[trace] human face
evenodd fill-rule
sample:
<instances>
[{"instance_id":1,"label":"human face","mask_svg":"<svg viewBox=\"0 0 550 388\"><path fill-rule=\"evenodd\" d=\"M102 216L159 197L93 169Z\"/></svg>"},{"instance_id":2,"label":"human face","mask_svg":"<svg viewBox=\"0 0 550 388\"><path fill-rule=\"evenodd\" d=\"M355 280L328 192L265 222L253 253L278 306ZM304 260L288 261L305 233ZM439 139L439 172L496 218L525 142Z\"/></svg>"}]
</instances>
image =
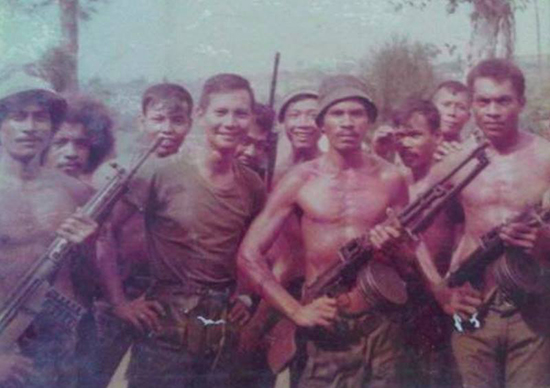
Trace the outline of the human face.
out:
<instances>
[{"instance_id":1,"label":"human face","mask_svg":"<svg viewBox=\"0 0 550 388\"><path fill-rule=\"evenodd\" d=\"M150 105L146 109L142 119L142 125L147 141L154 142L157 137L162 137L163 139L156 151L157 156L161 157L165 157L176 153L183 142L191 127L192 122L189 116L189 109L187 104L170 104L166 102L160 101Z\"/></svg>"},{"instance_id":2,"label":"human face","mask_svg":"<svg viewBox=\"0 0 550 388\"><path fill-rule=\"evenodd\" d=\"M58 169L71 176L77 177L82 174L88 165L91 146L89 137L86 134L86 130L83 124L79 123L71 123L65 122L54 135L47 153L46 160L46 165Z\"/></svg>"},{"instance_id":3,"label":"human face","mask_svg":"<svg viewBox=\"0 0 550 388\"><path fill-rule=\"evenodd\" d=\"M241 144L237 147L236 154L237 159L243 164L255 170L259 170L262 165L267 153L268 145L268 132L259 127L256 123L254 123L247 134L245 135Z\"/></svg>"},{"instance_id":4,"label":"human face","mask_svg":"<svg viewBox=\"0 0 550 388\"><path fill-rule=\"evenodd\" d=\"M433 101L439 112L441 120L440 129L443 136L446 140L459 140L460 132L469 119L470 117L470 99L467 92L453 93L450 89L442 88L434 96Z\"/></svg>"},{"instance_id":5,"label":"human face","mask_svg":"<svg viewBox=\"0 0 550 388\"><path fill-rule=\"evenodd\" d=\"M395 137L397 146L397 150L404 164L413 171L427 169L431 164L433 159L433 155L437 146L439 138L438 134L432 132L427 119L422 113L416 112L402 125L396 129Z\"/></svg>"},{"instance_id":6,"label":"human face","mask_svg":"<svg viewBox=\"0 0 550 388\"><path fill-rule=\"evenodd\" d=\"M473 86L473 111L475 120L477 125L491 142L501 142L511 138L517 132L519 117L524 105L524 100L517 95L511 80L497 81L491 78L482 77L475 79Z\"/></svg>"},{"instance_id":7,"label":"human face","mask_svg":"<svg viewBox=\"0 0 550 388\"><path fill-rule=\"evenodd\" d=\"M360 150L362 142L371 124L366 108L360 101L354 99L350 99L332 105L327 111L324 116L323 131L327 137L330 147L338 151L347 151Z\"/></svg>"},{"instance_id":8,"label":"human face","mask_svg":"<svg viewBox=\"0 0 550 388\"><path fill-rule=\"evenodd\" d=\"M208 105L204 108L199 108L198 115L201 124L205 131L208 145L213 149L221 151L235 151L243 139L252 123L252 100L249 92L245 89L219 93L214 93L210 95Z\"/></svg>"},{"instance_id":9,"label":"human face","mask_svg":"<svg viewBox=\"0 0 550 388\"><path fill-rule=\"evenodd\" d=\"M308 98L290 103L286 110L283 122L287 136L294 150L295 149L311 149L316 148L321 135L321 133L315 122L315 118L318 111L318 103L317 99L311 98Z\"/></svg>"},{"instance_id":10,"label":"human face","mask_svg":"<svg viewBox=\"0 0 550 388\"><path fill-rule=\"evenodd\" d=\"M13 108L5 117L0 126L0 140L3 150L13 158L25 163L40 155L47 145L50 139L52 131L52 122L50 114L48 110L45 106L35 103L32 103Z\"/></svg>"}]
</instances>

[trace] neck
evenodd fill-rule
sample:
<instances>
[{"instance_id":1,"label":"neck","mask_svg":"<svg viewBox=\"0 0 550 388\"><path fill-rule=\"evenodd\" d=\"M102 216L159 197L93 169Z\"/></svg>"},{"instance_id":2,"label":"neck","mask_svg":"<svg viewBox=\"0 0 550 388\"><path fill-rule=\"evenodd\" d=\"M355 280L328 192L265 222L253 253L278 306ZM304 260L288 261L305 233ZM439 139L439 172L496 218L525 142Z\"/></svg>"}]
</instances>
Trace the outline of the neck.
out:
<instances>
[{"instance_id":1,"label":"neck","mask_svg":"<svg viewBox=\"0 0 550 388\"><path fill-rule=\"evenodd\" d=\"M233 164L234 158L234 150L223 150L215 149L207 145L207 146L203 151L199 158L201 168L205 170L209 175L222 175L228 173L231 169Z\"/></svg>"},{"instance_id":2,"label":"neck","mask_svg":"<svg viewBox=\"0 0 550 388\"><path fill-rule=\"evenodd\" d=\"M442 137L444 141L449 142L460 142L460 137L458 133L456 134L446 134Z\"/></svg>"},{"instance_id":3,"label":"neck","mask_svg":"<svg viewBox=\"0 0 550 388\"><path fill-rule=\"evenodd\" d=\"M293 164L299 163L311 160L319 156L320 155L320 151L317 145L315 147L307 148L301 148L293 149L292 156L292 160Z\"/></svg>"},{"instance_id":4,"label":"neck","mask_svg":"<svg viewBox=\"0 0 550 388\"><path fill-rule=\"evenodd\" d=\"M9 176L18 178L21 180L31 180L38 176L41 169L38 156L26 161L19 160L12 157L7 153L3 150L0 154L0 169L5 176Z\"/></svg>"},{"instance_id":5,"label":"neck","mask_svg":"<svg viewBox=\"0 0 550 388\"><path fill-rule=\"evenodd\" d=\"M417 182L427 176L431 168L431 164L428 164L414 168L410 169L413 177L414 182Z\"/></svg>"},{"instance_id":6,"label":"neck","mask_svg":"<svg viewBox=\"0 0 550 388\"><path fill-rule=\"evenodd\" d=\"M517 147L520 142L520 131L516 128L515 130L510 132L511 133L506 136L499 139L493 139L490 141L493 147L497 152L502 153L506 153L512 151Z\"/></svg>"},{"instance_id":7,"label":"neck","mask_svg":"<svg viewBox=\"0 0 550 388\"><path fill-rule=\"evenodd\" d=\"M360 149L347 151L343 152L336 150L330 147L326 154L327 160L335 167L341 170L356 168L362 165L364 161L363 155L363 151Z\"/></svg>"}]
</instances>

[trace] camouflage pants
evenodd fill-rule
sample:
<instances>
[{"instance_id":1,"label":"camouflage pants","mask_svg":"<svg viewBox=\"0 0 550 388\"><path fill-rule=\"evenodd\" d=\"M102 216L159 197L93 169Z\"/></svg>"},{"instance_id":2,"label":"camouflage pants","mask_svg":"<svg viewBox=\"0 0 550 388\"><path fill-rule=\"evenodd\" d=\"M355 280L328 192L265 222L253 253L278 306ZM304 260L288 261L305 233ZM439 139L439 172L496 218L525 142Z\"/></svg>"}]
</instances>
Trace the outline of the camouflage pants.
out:
<instances>
[{"instance_id":1,"label":"camouflage pants","mask_svg":"<svg viewBox=\"0 0 550 388\"><path fill-rule=\"evenodd\" d=\"M369 314L365 317L360 318L363 332L360 337L348 342L326 343L308 340L307 349L308 360L299 384L299 388L347 388L380 387L389 388L398 386L398 368L401 363L403 352L399 328L397 324L373 314Z\"/></svg>"},{"instance_id":2,"label":"camouflage pants","mask_svg":"<svg viewBox=\"0 0 550 388\"><path fill-rule=\"evenodd\" d=\"M207 295L190 295L170 293L154 296L161 303L167 312L161 321L162 327L161 331L142 339L134 344L128 372L129 388L213 387L229 387L231 358L227 350L235 348L236 339L226 321L229 293L211 293Z\"/></svg>"}]
</instances>

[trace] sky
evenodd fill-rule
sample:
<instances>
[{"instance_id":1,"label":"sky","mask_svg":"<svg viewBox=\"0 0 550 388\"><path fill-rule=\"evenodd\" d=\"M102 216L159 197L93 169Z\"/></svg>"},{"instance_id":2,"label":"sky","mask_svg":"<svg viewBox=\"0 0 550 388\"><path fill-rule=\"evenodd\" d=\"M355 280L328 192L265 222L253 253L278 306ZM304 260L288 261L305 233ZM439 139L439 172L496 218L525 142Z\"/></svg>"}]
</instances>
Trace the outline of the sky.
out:
<instances>
[{"instance_id":1,"label":"sky","mask_svg":"<svg viewBox=\"0 0 550 388\"><path fill-rule=\"evenodd\" d=\"M306 68L331 68L356 62L364 58L397 34L408 37L412 40L434 44L443 50L440 61L451 59L444 45L457 45L457 52L463 52L470 37L469 4L461 5L456 13L449 15L445 9L445 1L433 0L425 10L407 8L397 13L388 0L110 0L105 0L90 20L82 23L80 31L80 75L83 80L99 77L106 80L123 82L141 78L152 81L163 79L192 79L203 78L219 72L238 72L246 75L270 72L275 51L281 51L281 67L290 70ZM30 62L59 41L58 17L56 7L25 15L10 9L2 0L0 6L0 68L10 64ZM516 12L516 55L536 55L535 15L532 4L525 10ZM543 53L550 54L550 1L539 0L543 41Z\"/></svg>"}]
</instances>

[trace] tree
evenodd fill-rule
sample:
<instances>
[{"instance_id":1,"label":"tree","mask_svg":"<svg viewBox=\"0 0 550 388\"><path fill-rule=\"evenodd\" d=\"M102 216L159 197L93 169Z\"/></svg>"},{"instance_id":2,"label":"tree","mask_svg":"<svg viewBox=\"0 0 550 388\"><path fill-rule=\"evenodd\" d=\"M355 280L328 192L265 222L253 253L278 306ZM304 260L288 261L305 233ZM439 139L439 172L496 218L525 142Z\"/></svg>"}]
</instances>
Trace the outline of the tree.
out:
<instances>
[{"instance_id":1,"label":"tree","mask_svg":"<svg viewBox=\"0 0 550 388\"><path fill-rule=\"evenodd\" d=\"M89 20L92 14L97 11L96 4L109 0L7 0L10 5L15 8L30 13L39 12L41 8L54 5L55 3L59 7L61 39L59 46L51 48L44 53L34 66L35 73L50 82L55 89L60 92L67 91L74 91L78 90L78 63L79 41L79 20Z\"/></svg>"},{"instance_id":2,"label":"tree","mask_svg":"<svg viewBox=\"0 0 550 388\"><path fill-rule=\"evenodd\" d=\"M467 71L481 60L495 57L511 59L513 57L515 38L515 21L514 14L516 10L525 8L530 0L447 0L447 11L453 14L460 5L466 3L472 5L473 10L470 16L471 20L471 36L466 56L467 60ZM425 8L432 0L390 0L396 9L399 10L406 6L410 6L418 8Z\"/></svg>"},{"instance_id":3,"label":"tree","mask_svg":"<svg viewBox=\"0 0 550 388\"><path fill-rule=\"evenodd\" d=\"M369 55L370 60L365 59L362 64L364 78L371 87L373 95L379 109L379 114L382 121L389 119L393 108L405 99L411 97L427 97L435 85L436 78L432 63L440 51L434 46L415 42L411 43L406 37L393 36L391 40Z\"/></svg>"}]
</instances>

